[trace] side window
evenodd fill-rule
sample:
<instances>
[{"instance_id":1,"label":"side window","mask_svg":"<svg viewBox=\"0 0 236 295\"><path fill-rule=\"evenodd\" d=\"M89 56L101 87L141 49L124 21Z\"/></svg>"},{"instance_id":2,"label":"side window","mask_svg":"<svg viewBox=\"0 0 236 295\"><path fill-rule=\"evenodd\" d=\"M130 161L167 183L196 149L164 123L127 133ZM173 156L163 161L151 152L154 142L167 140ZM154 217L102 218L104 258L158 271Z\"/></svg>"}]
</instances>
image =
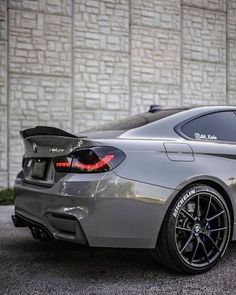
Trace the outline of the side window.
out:
<instances>
[{"instance_id":1,"label":"side window","mask_svg":"<svg viewBox=\"0 0 236 295\"><path fill-rule=\"evenodd\" d=\"M208 140L231 141L236 142L236 114L232 111L227 111L223 112L219 112L206 115L197 118L183 125L180 130L186 136L193 139L202 140Z\"/></svg>"}]
</instances>

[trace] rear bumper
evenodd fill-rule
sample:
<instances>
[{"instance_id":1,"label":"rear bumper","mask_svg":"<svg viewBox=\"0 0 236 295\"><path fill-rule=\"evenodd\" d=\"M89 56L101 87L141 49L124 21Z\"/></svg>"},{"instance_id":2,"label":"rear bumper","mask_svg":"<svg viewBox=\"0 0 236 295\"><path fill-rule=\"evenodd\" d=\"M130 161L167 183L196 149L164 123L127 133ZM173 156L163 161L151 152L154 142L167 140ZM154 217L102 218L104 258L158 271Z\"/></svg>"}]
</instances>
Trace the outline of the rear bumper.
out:
<instances>
[{"instance_id":1,"label":"rear bumper","mask_svg":"<svg viewBox=\"0 0 236 295\"><path fill-rule=\"evenodd\" d=\"M77 174L69 174L56 183L53 187L47 188L26 183L23 180L22 174L19 174L15 182L15 214L45 227L54 238L75 242L81 244L87 243L91 246L106 247L149 248L154 248L161 224L169 204L177 192L170 189L126 179L119 177L112 172L102 174L93 174L89 175Z\"/></svg>"}]
</instances>

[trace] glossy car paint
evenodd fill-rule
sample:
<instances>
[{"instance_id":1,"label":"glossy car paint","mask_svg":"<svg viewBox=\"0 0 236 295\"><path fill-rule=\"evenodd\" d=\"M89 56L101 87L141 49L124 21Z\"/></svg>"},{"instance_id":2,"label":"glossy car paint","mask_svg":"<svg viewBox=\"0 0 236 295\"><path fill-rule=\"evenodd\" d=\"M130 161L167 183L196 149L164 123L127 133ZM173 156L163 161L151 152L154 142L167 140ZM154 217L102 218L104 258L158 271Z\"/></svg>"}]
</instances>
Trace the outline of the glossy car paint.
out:
<instances>
[{"instance_id":1,"label":"glossy car paint","mask_svg":"<svg viewBox=\"0 0 236 295\"><path fill-rule=\"evenodd\" d=\"M236 110L234 107L201 107L182 112L149 124L124 132L100 132L85 134L87 138L69 139L65 137L41 136L33 136L25 140L26 156L36 157L32 147L33 142L38 145L37 157L51 157L66 154L77 147L100 145L113 146L118 148L125 153L126 159L112 171L104 173L78 174L67 174L56 182L41 185L37 182L25 181L22 171L17 177L15 184L15 211L22 216L45 226L55 238L72 241L83 244L87 243L91 246L145 248L154 248L163 219L171 203L181 189L194 182L208 182L219 187L224 190L230 200L234 223L232 239L236 240L236 228L235 224L236 204L236 144L227 142L191 140L180 135L178 129L179 124L200 115L212 112L230 110ZM74 216L73 220L65 219L64 216ZM52 147L59 148L58 152L52 152Z\"/></svg>"},{"instance_id":2,"label":"glossy car paint","mask_svg":"<svg viewBox=\"0 0 236 295\"><path fill-rule=\"evenodd\" d=\"M144 247L151 248L155 246L157 236L159 227L157 225L161 223L163 218L164 213L167 209L168 205L167 201L173 190L126 179L119 177L111 172L102 175L100 174L91 175L90 179L85 175L79 175L72 174L65 177L57 183L51 188L40 188L24 183L19 176L16 181L16 212L47 227L52 234L57 238L65 239L84 244L87 240L90 246L129 247ZM75 216L78 221L76 235L65 233L67 231L63 224L65 219L56 220L62 224L56 224L56 221L48 218L52 213L56 213L67 214ZM63 228L65 232L58 230Z\"/></svg>"}]
</instances>

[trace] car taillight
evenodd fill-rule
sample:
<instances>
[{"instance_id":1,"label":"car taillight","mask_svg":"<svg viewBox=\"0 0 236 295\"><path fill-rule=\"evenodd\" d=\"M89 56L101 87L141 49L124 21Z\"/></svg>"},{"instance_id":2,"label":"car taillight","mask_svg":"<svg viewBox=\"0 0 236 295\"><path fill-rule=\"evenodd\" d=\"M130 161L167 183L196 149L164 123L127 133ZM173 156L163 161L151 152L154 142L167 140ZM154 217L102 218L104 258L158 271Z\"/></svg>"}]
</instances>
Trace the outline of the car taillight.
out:
<instances>
[{"instance_id":1,"label":"car taillight","mask_svg":"<svg viewBox=\"0 0 236 295\"><path fill-rule=\"evenodd\" d=\"M56 171L59 172L70 173L68 172L75 173L93 173L110 171L119 165L125 158L125 154L120 150L116 148L112 147L93 147L87 148L80 149L65 157L59 158L54 159L54 166Z\"/></svg>"},{"instance_id":2,"label":"car taillight","mask_svg":"<svg viewBox=\"0 0 236 295\"><path fill-rule=\"evenodd\" d=\"M72 157L69 156L67 157L56 158L54 161L54 166L56 171L59 172L65 172L63 173L69 172L72 162Z\"/></svg>"}]
</instances>

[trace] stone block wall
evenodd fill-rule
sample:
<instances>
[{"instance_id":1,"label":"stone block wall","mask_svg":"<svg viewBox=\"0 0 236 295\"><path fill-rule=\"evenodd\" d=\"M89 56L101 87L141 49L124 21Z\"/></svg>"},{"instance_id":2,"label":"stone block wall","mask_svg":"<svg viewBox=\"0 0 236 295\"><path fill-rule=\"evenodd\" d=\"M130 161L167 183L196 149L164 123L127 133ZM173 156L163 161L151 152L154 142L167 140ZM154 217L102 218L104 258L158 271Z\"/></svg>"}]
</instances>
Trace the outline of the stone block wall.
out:
<instances>
[{"instance_id":1,"label":"stone block wall","mask_svg":"<svg viewBox=\"0 0 236 295\"><path fill-rule=\"evenodd\" d=\"M1 0L0 3L0 188L6 187L10 185L9 182L9 168L8 135L9 129L8 126L8 34L7 25L8 21L7 8L7 0Z\"/></svg>"},{"instance_id":2,"label":"stone block wall","mask_svg":"<svg viewBox=\"0 0 236 295\"><path fill-rule=\"evenodd\" d=\"M19 136L19 130L38 125L54 126L65 129L70 132L79 133L82 129L147 110L150 104L156 103L164 106L236 104L236 0L78 0L0 0L0 188L11 186L17 173L20 169L23 150L22 142Z\"/></svg>"}]
</instances>

